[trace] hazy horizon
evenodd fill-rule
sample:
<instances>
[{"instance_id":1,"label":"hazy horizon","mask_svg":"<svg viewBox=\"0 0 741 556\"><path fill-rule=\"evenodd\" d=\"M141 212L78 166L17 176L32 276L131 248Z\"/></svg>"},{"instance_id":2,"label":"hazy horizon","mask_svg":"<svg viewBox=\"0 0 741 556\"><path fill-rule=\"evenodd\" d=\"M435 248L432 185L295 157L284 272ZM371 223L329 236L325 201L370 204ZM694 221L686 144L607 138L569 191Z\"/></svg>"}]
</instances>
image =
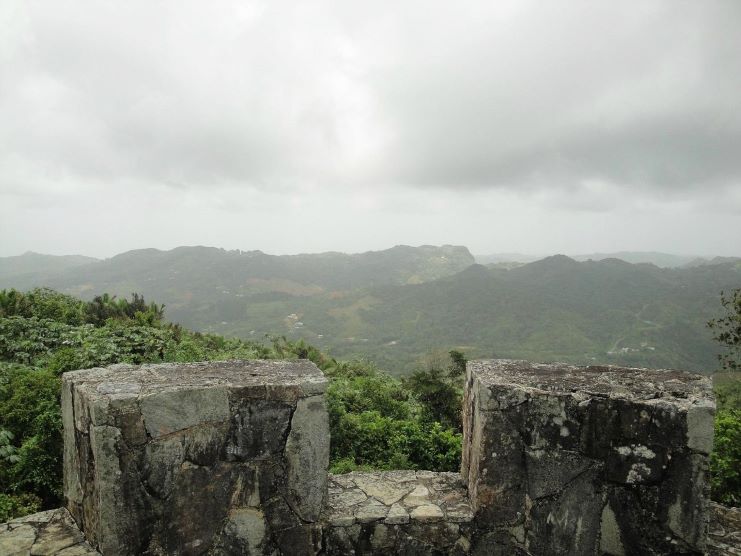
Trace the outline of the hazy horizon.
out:
<instances>
[{"instance_id":1,"label":"hazy horizon","mask_svg":"<svg viewBox=\"0 0 741 556\"><path fill-rule=\"evenodd\" d=\"M556 252L546 252L534 253L505 251L487 252L475 252L465 245L457 244L444 243L436 245L428 244L420 244L416 245L402 244L390 245L384 248L359 251L342 251L330 249L325 251L301 252L273 252L262 249L258 246L249 248L239 247L228 248L216 245L197 244L187 245L177 245L170 247L162 247L142 246L118 252L99 255L79 252L71 252L49 253L31 249L18 253L14 253L7 255L0 255L0 258L23 256L28 254L62 256L80 256L103 260L109 259L124 253L153 249L164 252L180 248L208 248L247 252L258 251L268 255L283 256L331 253L340 253L350 255L387 250L396 247L403 247L444 246L448 245L467 248L472 256L477 259L496 256L501 257L509 256L522 257L527 260L507 259L512 262L528 262L558 255L564 255L570 257L583 257L595 255L616 255L620 254L667 255L685 258L700 258L711 259L715 257L741 257L741 251L730 255L719 255L715 253L688 253L621 249L607 252L599 251L574 253Z\"/></svg>"},{"instance_id":2,"label":"hazy horizon","mask_svg":"<svg viewBox=\"0 0 741 556\"><path fill-rule=\"evenodd\" d=\"M274 254L381 250L394 245L457 244L481 255L502 252L578 254L627 250L737 256L741 234L741 49L741 3L734 0L680 3L664 0L636 3L577 1L559 5L525 0L455 4L440 2L350 4L333 1L305 4L274 2L175 2L83 3L73 0L42 4L8 0L0 8L0 257L29 251L106 257L137 248L205 244L231 249L258 249Z\"/></svg>"}]
</instances>

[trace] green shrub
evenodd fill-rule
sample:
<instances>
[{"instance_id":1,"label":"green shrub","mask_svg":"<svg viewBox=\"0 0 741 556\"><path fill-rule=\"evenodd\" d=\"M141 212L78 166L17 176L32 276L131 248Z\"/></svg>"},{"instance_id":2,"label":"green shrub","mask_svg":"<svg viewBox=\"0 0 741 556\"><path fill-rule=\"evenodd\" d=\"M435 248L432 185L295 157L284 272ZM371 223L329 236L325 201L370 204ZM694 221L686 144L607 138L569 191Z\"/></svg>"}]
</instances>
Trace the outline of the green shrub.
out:
<instances>
[{"instance_id":1,"label":"green shrub","mask_svg":"<svg viewBox=\"0 0 741 556\"><path fill-rule=\"evenodd\" d=\"M33 494L26 493L18 495L0 493L0 524L13 519L35 513L39 511L41 507L41 500Z\"/></svg>"},{"instance_id":2,"label":"green shrub","mask_svg":"<svg viewBox=\"0 0 741 556\"><path fill-rule=\"evenodd\" d=\"M60 374L70 370L121 363L178 362L233 359L270 358L308 358L325 371L330 383L327 394L331 435L331 467L334 472L379 469L422 469L444 471L457 470L460 462L461 435L436 421L429 407L434 395L429 399L365 361L337 362L302 341L291 342L282 337L272 338L270 347L252 342L193 332L162 321L162 307L147 303L135 293L130 301L102 295L87 303L49 290L34 290L26 294L11 290L0 292L0 512L3 520L59 505L61 501L62 443L60 407Z\"/></svg>"},{"instance_id":3,"label":"green shrub","mask_svg":"<svg viewBox=\"0 0 741 556\"><path fill-rule=\"evenodd\" d=\"M741 503L741 410L733 409L724 409L717 412L715 420L715 430L714 449L711 455L711 490L713 499L726 505L737 506Z\"/></svg>"}]
</instances>

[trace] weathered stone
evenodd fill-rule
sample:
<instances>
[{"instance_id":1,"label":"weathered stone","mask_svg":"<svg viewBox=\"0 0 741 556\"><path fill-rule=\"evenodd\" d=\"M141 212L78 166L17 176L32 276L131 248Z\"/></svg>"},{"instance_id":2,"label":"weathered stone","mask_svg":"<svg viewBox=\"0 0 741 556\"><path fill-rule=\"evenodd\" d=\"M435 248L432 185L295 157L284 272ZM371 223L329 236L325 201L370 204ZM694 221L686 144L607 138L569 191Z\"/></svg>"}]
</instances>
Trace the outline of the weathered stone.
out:
<instances>
[{"instance_id":1,"label":"weathered stone","mask_svg":"<svg viewBox=\"0 0 741 556\"><path fill-rule=\"evenodd\" d=\"M707 400L701 400L689 406L687 410L687 445L690 449L704 454L708 454L712 451L714 432L714 426L715 404Z\"/></svg>"},{"instance_id":2,"label":"weathered stone","mask_svg":"<svg viewBox=\"0 0 741 556\"><path fill-rule=\"evenodd\" d=\"M530 513L530 522L525 531L528 548L535 554L553 553L558 554L589 555L595 554L598 546L602 500L600 486L596 481L598 472L593 468L588 468L569 482L555 499L544 498L534 503Z\"/></svg>"},{"instance_id":3,"label":"weathered stone","mask_svg":"<svg viewBox=\"0 0 741 556\"><path fill-rule=\"evenodd\" d=\"M707 379L673 371L540 365L509 361L471 362L466 377L462 474L403 471L326 476L330 436L323 395L327 382L309 362L231 362L184 365L122 366L67 373L62 390L65 445L65 491L69 506L90 539L107 553L196 554L388 555L545 554L700 553L705 541L708 490L707 467L712 431L713 402ZM71 556L93 553L73 524L52 524L54 512L0 526L0 552L13 540L23 554L55 553ZM717 525L710 548L732 547L736 533Z\"/></svg>"},{"instance_id":4,"label":"weathered stone","mask_svg":"<svg viewBox=\"0 0 741 556\"><path fill-rule=\"evenodd\" d=\"M366 495L371 496L386 505L392 505L400 500L413 489L409 484L399 483L386 480L377 480L371 475L363 475L355 478L355 483Z\"/></svg>"},{"instance_id":5,"label":"weathered stone","mask_svg":"<svg viewBox=\"0 0 741 556\"><path fill-rule=\"evenodd\" d=\"M502 547L522 545L534 553L595 554L598 550L615 553L688 553L704 549L708 481L706 473L712 438L713 398L708 378L677 371L574 366L559 364L538 365L519 361L496 360L469 362L466 380L462 474L469 490L479 530L508 529L510 540L504 535L474 546L488 546L494 553Z\"/></svg>"},{"instance_id":6,"label":"weathered stone","mask_svg":"<svg viewBox=\"0 0 741 556\"><path fill-rule=\"evenodd\" d=\"M438 506L430 504L416 506L410 513L411 519L423 522L434 521L438 521L443 519L444 515L442 511Z\"/></svg>"},{"instance_id":7,"label":"weathered stone","mask_svg":"<svg viewBox=\"0 0 741 556\"><path fill-rule=\"evenodd\" d=\"M430 490L425 486L420 484L415 487L408 495L403 498L403 503L407 508L428 504L430 500Z\"/></svg>"},{"instance_id":8,"label":"weathered stone","mask_svg":"<svg viewBox=\"0 0 741 556\"><path fill-rule=\"evenodd\" d=\"M30 554L30 551L36 539L37 532L33 526L25 524L11 529L0 534L0 554L18 556Z\"/></svg>"},{"instance_id":9,"label":"weathered stone","mask_svg":"<svg viewBox=\"0 0 741 556\"><path fill-rule=\"evenodd\" d=\"M106 425L97 426L91 425L89 429L90 442L95 470L95 479L98 496L96 501L98 514L97 529L90 532L90 538L104 554L123 554L141 549L142 533L146 534L147 526L144 509L144 494L137 469L129 454L125 451L120 430L114 427Z\"/></svg>"},{"instance_id":10,"label":"weathered stone","mask_svg":"<svg viewBox=\"0 0 741 556\"><path fill-rule=\"evenodd\" d=\"M542 449L535 450L525 450L525 457L528 480L528 492L531 499L536 500L543 497L556 495L561 493L567 484L586 470L594 465L594 461L577 453L566 451L550 451Z\"/></svg>"},{"instance_id":11,"label":"weathered stone","mask_svg":"<svg viewBox=\"0 0 741 556\"><path fill-rule=\"evenodd\" d=\"M396 542L395 535L395 531L387 525L379 523L375 525L371 534L370 539L371 546L374 551L379 551L393 549Z\"/></svg>"},{"instance_id":12,"label":"weathered stone","mask_svg":"<svg viewBox=\"0 0 741 556\"><path fill-rule=\"evenodd\" d=\"M380 520L385 518L388 512L389 508L377 500L371 499L358 507L355 511L355 519L360 523L368 523L374 521Z\"/></svg>"},{"instance_id":13,"label":"weathered stone","mask_svg":"<svg viewBox=\"0 0 741 556\"><path fill-rule=\"evenodd\" d=\"M390 524L404 524L409 522L410 518L409 514L404 507L397 503L396 503L391 506L385 519L385 523Z\"/></svg>"},{"instance_id":14,"label":"weathered stone","mask_svg":"<svg viewBox=\"0 0 741 556\"><path fill-rule=\"evenodd\" d=\"M99 554L85 540L83 535L66 509L60 508L19 518L8 523L4 529L0 526L0 553L4 556L45 556L50 555L73 556L90 556Z\"/></svg>"},{"instance_id":15,"label":"weathered stone","mask_svg":"<svg viewBox=\"0 0 741 556\"><path fill-rule=\"evenodd\" d=\"M68 504L88 538L106 554L172 553L199 554L215 551L314 553L318 532L305 522L318 519L325 498L329 440L328 421L323 395L327 382L316 367L308 361L232 361L211 363L132 366L125 365L67 373L63 377L63 421L65 429L65 492Z\"/></svg>"},{"instance_id":16,"label":"weathered stone","mask_svg":"<svg viewBox=\"0 0 741 556\"><path fill-rule=\"evenodd\" d=\"M240 548L240 552L248 556L252 556L261 554L266 541L266 526L265 517L262 511L252 508L236 508L229 513L225 530L226 535L230 536Z\"/></svg>"},{"instance_id":17,"label":"weathered stone","mask_svg":"<svg viewBox=\"0 0 741 556\"><path fill-rule=\"evenodd\" d=\"M147 432L151 437L155 438L205 423L223 421L227 420L229 416L229 404L226 389L213 387L198 389L166 390L142 396L139 401L141 412Z\"/></svg>"},{"instance_id":18,"label":"weathered stone","mask_svg":"<svg viewBox=\"0 0 741 556\"><path fill-rule=\"evenodd\" d=\"M323 396L313 396L298 401L291 420L291 426L285 447L285 455L287 462L287 476L288 502L296 513L305 521L313 522L318 519L326 498L327 484L327 469L329 458L329 420Z\"/></svg>"},{"instance_id":19,"label":"weathered stone","mask_svg":"<svg viewBox=\"0 0 741 556\"><path fill-rule=\"evenodd\" d=\"M291 420L292 406L283 402L271 400L254 400L250 399L239 405L237 411L233 417L229 443L226 449L231 458L242 461L249 461L257 459L263 459L280 454L285 446Z\"/></svg>"},{"instance_id":20,"label":"weathered stone","mask_svg":"<svg viewBox=\"0 0 741 556\"><path fill-rule=\"evenodd\" d=\"M712 502L710 504L710 523L707 546L707 552L708 556L741 556L741 508L731 508Z\"/></svg>"},{"instance_id":21,"label":"weathered stone","mask_svg":"<svg viewBox=\"0 0 741 556\"><path fill-rule=\"evenodd\" d=\"M623 556L625 551L619 527L616 520L615 514L609 503L604 506L601 517L600 524L600 553L616 556Z\"/></svg>"},{"instance_id":22,"label":"weathered stone","mask_svg":"<svg viewBox=\"0 0 741 556\"><path fill-rule=\"evenodd\" d=\"M404 554L417 555L467 554L462 547L470 545L471 524L473 516L466 491L458 474L423 471L387 471L370 473L352 473L345 475L330 475L328 506L323 517L326 554ZM358 484L379 496L358 497ZM404 499L398 500L401 493L407 493L412 503L407 509ZM348 504L348 495L351 501L364 500L358 505ZM341 534L336 531L342 528L355 533ZM352 521L344 516L353 511L355 515ZM391 504L384 504L383 499Z\"/></svg>"}]
</instances>

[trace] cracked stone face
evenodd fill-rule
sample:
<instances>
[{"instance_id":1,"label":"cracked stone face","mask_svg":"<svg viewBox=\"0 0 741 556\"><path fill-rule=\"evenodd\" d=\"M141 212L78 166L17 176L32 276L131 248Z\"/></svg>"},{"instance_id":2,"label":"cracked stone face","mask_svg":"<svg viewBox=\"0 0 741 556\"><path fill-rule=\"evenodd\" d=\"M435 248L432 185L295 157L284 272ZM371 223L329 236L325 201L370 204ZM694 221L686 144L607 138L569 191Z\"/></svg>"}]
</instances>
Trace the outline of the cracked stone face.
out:
<instances>
[{"instance_id":1,"label":"cracked stone face","mask_svg":"<svg viewBox=\"0 0 741 556\"><path fill-rule=\"evenodd\" d=\"M297 554L314 552L318 519L326 497L326 481L329 453L329 429L324 397L327 382L315 365L306 361L233 361L208 363L131 366L123 365L66 373L63 378L62 404L65 441L65 492L69 510L92 544L106 554L174 553L183 554L205 554L211 551L270 554L277 550Z\"/></svg>"},{"instance_id":2,"label":"cracked stone face","mask_svg":"<svg viewBox=\"0 0 741 556\"><path fill-rule=\"evenodd\" d=\"M536 553L594 554L599 553L700 553L704 549L708 496L707 464L712 442L714 402L709 378L677 371L600 367L579 367L561 364L532 364L519 360L470 361L467 371L464 410L462 474L468 487L478 529L499 531L479 537L493 553L508 546Z\"/></svg>"}]
</instances>

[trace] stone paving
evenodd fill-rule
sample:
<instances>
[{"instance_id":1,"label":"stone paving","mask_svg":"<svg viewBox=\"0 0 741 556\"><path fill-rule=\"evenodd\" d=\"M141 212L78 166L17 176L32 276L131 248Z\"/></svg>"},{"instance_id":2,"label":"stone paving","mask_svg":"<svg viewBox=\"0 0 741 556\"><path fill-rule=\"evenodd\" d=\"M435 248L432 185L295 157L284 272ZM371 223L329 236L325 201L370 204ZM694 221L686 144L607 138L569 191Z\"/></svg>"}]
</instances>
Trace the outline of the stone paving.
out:
<instances>
[{"instance_id":1,"label":"stone paving","mask_svg":"<svg viewBox=\"0 0 741 556\"><path fill-rule=\"evenodd\" d=\"M67 510L63 508L59 508L16 519L0 525L0 554L4 556L90 556L100 554L84 540L83 535Z\"/></svg>"}]
</instances>

